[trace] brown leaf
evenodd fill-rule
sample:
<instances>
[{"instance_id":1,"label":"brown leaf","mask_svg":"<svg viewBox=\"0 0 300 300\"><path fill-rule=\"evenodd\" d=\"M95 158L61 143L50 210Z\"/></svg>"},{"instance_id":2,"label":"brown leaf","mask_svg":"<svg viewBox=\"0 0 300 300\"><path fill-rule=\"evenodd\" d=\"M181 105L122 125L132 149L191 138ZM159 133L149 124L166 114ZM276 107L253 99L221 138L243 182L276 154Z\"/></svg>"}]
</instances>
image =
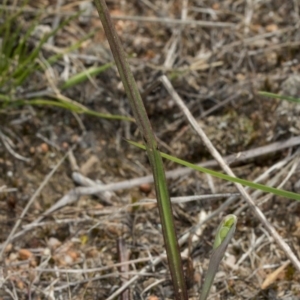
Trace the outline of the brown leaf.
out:
<instances>
[{"instance_id":1,"label":"brown leaf","mask_svg":"<svg viewBox=\"0 0 300 300\"><path fill-rule=\"evenodd\" d=\"M265 289L270 286L270 285L276 281L281 274L284 269L289 265L290 261L289 261L285 263L273 272L268 275L264 281L261 286L261 289Z\"/></svg>"}]
</instances>

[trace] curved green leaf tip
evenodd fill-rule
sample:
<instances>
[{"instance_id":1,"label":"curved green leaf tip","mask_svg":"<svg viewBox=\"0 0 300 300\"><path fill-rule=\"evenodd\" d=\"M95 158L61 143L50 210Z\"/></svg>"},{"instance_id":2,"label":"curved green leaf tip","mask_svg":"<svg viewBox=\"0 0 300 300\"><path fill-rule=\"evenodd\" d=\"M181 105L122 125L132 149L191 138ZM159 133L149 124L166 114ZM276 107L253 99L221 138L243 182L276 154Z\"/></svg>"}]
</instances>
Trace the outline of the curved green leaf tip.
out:
<instances>
[{"instance_id":1,"label":"curved green leaf tip","mask_svg":"<svg viewBox=\"0 0 300 300\"><path fill-rule=\"evenodd\" d=\"M226 250L229 243L232 238L235 231L237 221L237 217L234 215L226 215L221 222L217 230L216 236L211 257L202 290L200 300L206 300L208 296L216 273L218 269L219 265L221 261L224 256Z\"/></svg>"},{"instance_id":2,"label":"curved green leaf tip","mask_svg":"<svg viewBox=\"0 0 300 300\"><path fill-rule=\"evenodd\" d=\"M219 226L217 231L215 240L214 244L213 249L215 249L220 246L220 245L224 240L228 234L231 228L236 225L237 219L238 218L234 215L227 215L222 221Z\"/></svg>"}]
</instances>

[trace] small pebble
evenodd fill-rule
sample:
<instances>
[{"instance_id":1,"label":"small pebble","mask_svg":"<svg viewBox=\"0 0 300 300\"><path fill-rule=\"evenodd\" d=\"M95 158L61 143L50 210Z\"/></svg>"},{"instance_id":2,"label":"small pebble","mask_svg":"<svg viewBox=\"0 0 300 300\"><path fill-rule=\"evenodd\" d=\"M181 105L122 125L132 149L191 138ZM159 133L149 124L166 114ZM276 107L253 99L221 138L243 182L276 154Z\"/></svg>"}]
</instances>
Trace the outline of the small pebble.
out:
<instances>
[{"instance_id":1,"label":"small pebble","mask_svg":"<svg viewBox=\"0 0 300 300\"><path fill-rule=\"evenodd\" d=\"M34 154L35 152L35 147L32 146L32 148L31 146L29 150L30 154Z\"/></svg>"},{"instance_id":2,"label":"small pebble","mask_svg":"<svg viewBox=\"0 0 300 300\"><path fill-rule=\"evenodd\" d=\"M69 144L67 142L63 142L62 144L62 148L65 150L68 150L69 148Z\"/></svg>"},{"instance_id":3,"label":"small pebble","mask_svg":"<svg viewBox=\"0 0 300 300\"><path fill-rule=\"evenodd\" d=\"M54 250L60 246L61 244L61 243L57 238L51 237L50 237L47 243L47 245L50 249Z\"/></svg>"},{"instance_id":4,"label":"small pebble","mask_svg":"<svg viewBox=\"0 0 300 300\"><path fill-rule=\"evenodd\" d=\"M140 191L146 194L150 193L151 191L151 185L148 183L143 183L145 184L141 184L139 187Z\"/></svg>"},{"instance_id":5,"label":"small pebble","mask_svg":"<svg viewBox=\"0 0 300 300\"><path fill-rule=\"evenodd\" d=\"M47 153L49 151L49 147L48 144L44 143L43 142L40 146L41 149L43 153Z\"/></svg>"}]
</instances>

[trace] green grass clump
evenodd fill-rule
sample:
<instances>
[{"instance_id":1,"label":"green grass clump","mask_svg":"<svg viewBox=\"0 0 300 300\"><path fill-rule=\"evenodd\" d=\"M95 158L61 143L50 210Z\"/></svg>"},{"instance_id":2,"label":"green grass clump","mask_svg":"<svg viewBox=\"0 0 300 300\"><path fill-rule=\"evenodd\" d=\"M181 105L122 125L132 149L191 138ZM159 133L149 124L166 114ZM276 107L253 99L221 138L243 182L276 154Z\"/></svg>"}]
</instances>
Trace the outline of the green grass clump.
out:
<instances>
[{"instance_id":1,"label":"green grass clump","mask_svg":"<svg viewBox=\"0 0 300 300\"><path fill-rule=\"evenodd\" d=\"M28 22L24 21L22 8L27 2L23 2L20 9L15 12L11 10L6 10L4 4L0 10L0 42L0 89L1 99L8 98L13 99L17 96L17 92L25 89L25 83L30 84L29 80L35 71L41 70L38 61L39 55L43 46L49 39L51 37L55 35L59 29L66 25L73 17L67 19L57 28L40 36L39 41L34 37L34 33L40 22L40 13Z\"/></svg>"},{"instance_id":2,"label":"green grass clump","mask_svg":"<svg viewBox=\"0 0 300 300\"><path fill-rule=\"evenodd\" d=\"M79 48L85 40L91 37L94 33L89 34L77 42L60 53L51 56L44 59L42 64L40 58L44 47L51 37L53 37L65 26L80 15L80 12L63 20L57 28L38 35L36 33L42 20L41 21L42 12L37 12L35 16L29 21L25 21L24 15L26 14L23 10L28 1L21 1L20 5L15 7L9 7L6 0L0 7L0 111L3 112L9 108L15 109L16 106L29 105L37 105L43 107L49 106L62 108L80 114L82 113L97 117L115 120L122 120L133 121L133 118L118 115L106 114L91 110L79 103L64 96L62 92L78 84L88 80L112 67L114 63L108 63L101 66L94 66L73 76L58 86L55 86L55 91L44 98L37 98L33 96L27 96L29 90L31 95L37 89L35 77L37 74L39 78L47 77L42 75L45 70L44 65L49 66L54 64L66 54ZM46 81L44 85L48 85Z\"/></svg>"}]
</instances>

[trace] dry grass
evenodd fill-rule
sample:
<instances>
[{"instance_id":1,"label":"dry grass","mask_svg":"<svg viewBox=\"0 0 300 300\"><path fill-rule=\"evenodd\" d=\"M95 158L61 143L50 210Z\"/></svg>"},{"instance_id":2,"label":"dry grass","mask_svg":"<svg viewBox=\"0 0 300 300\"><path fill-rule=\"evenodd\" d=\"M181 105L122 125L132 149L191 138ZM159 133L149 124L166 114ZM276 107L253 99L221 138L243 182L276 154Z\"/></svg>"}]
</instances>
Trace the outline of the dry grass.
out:
<instances>
[{"instance_id":1,"label":"dry grass","mask_svg":"<svg viewBox=\"0 0 300 300\"><path fill-rule=\"evenodd\" d=\"M133 205L136 201L155 197L151 181L144 179L150 169L144 153L128 145L122 138L140 140L134 124L123 122L102 120L54 109L24 107L20 109L6 112L0 122L2 135L0 152L1 186L0 196L1 244L7 242L0 271L0 298L5 299L107 299L123 285L132 280L126 294L133 299L172 299L172 290L167 269L156 203L150 202ZM299 37L299 5L297 1L143 1L108 1L138 83L145 96L145 104L162 150L176 156L195 163L206 162L211 158L198 136L189 126L183 114L162 86L154 84L161 74L168 75L174 87L219 152L225 156L266 145L300 135L299 110L295 105L263 98L257 95L257 91L288 92L286 85L296 81L300 66ZM174 204L174 212L178 234L181 238L190 298L197 299L212 244L212 235L222 215L237 212L239 220L236 234L217 275L210 299L299 299L299 275L288 261L286 256L240 198L234 195L230 205L223 207L224 199L202 200ZM79 51L66 55L62 61L36 76L36 86L30 86L23 93L42 92L48 87L59 86L64 79L92 65L99 65L112 60L95 9L85 24L76 20L64 28L43 50L44 57L57 53L78 40L93 28L99 27L97 33L83 44ZM295 143L282 149L277 146L267 154L246 160L238 156L232 168L237 176L294 191L299 192L299 169ZM112 69L68 91L63 91L64 95L100 112L131 115L116 70ZM249 191L258 206L295 253L299 253L299 232L300 224L298 203L253 191ZM201 174L184 172L169 180L171 196L183 196L237 192L232 184ZM29 22L30 18L39 8L48 7L41 20L41 25L53 26L78 9L82 2L41 0L30 1L24 13L24 21ZM46 177L71 147L68 157L53 175L25 213L24 208ZM102 184L111 189L89 195L86 187L80 195L74 192L75 184L87 187ZM8 238L21 215L21 223L10 240ZM178 166L166 161L166 169L175 171ZM293 87L293 96L300 96L300 91ZM120 186L111 184L134 179ZM6 147L3 138L11 146L12 152ZM16 154L31 161L21 160Z\"/></svg>"}]
</instances>

